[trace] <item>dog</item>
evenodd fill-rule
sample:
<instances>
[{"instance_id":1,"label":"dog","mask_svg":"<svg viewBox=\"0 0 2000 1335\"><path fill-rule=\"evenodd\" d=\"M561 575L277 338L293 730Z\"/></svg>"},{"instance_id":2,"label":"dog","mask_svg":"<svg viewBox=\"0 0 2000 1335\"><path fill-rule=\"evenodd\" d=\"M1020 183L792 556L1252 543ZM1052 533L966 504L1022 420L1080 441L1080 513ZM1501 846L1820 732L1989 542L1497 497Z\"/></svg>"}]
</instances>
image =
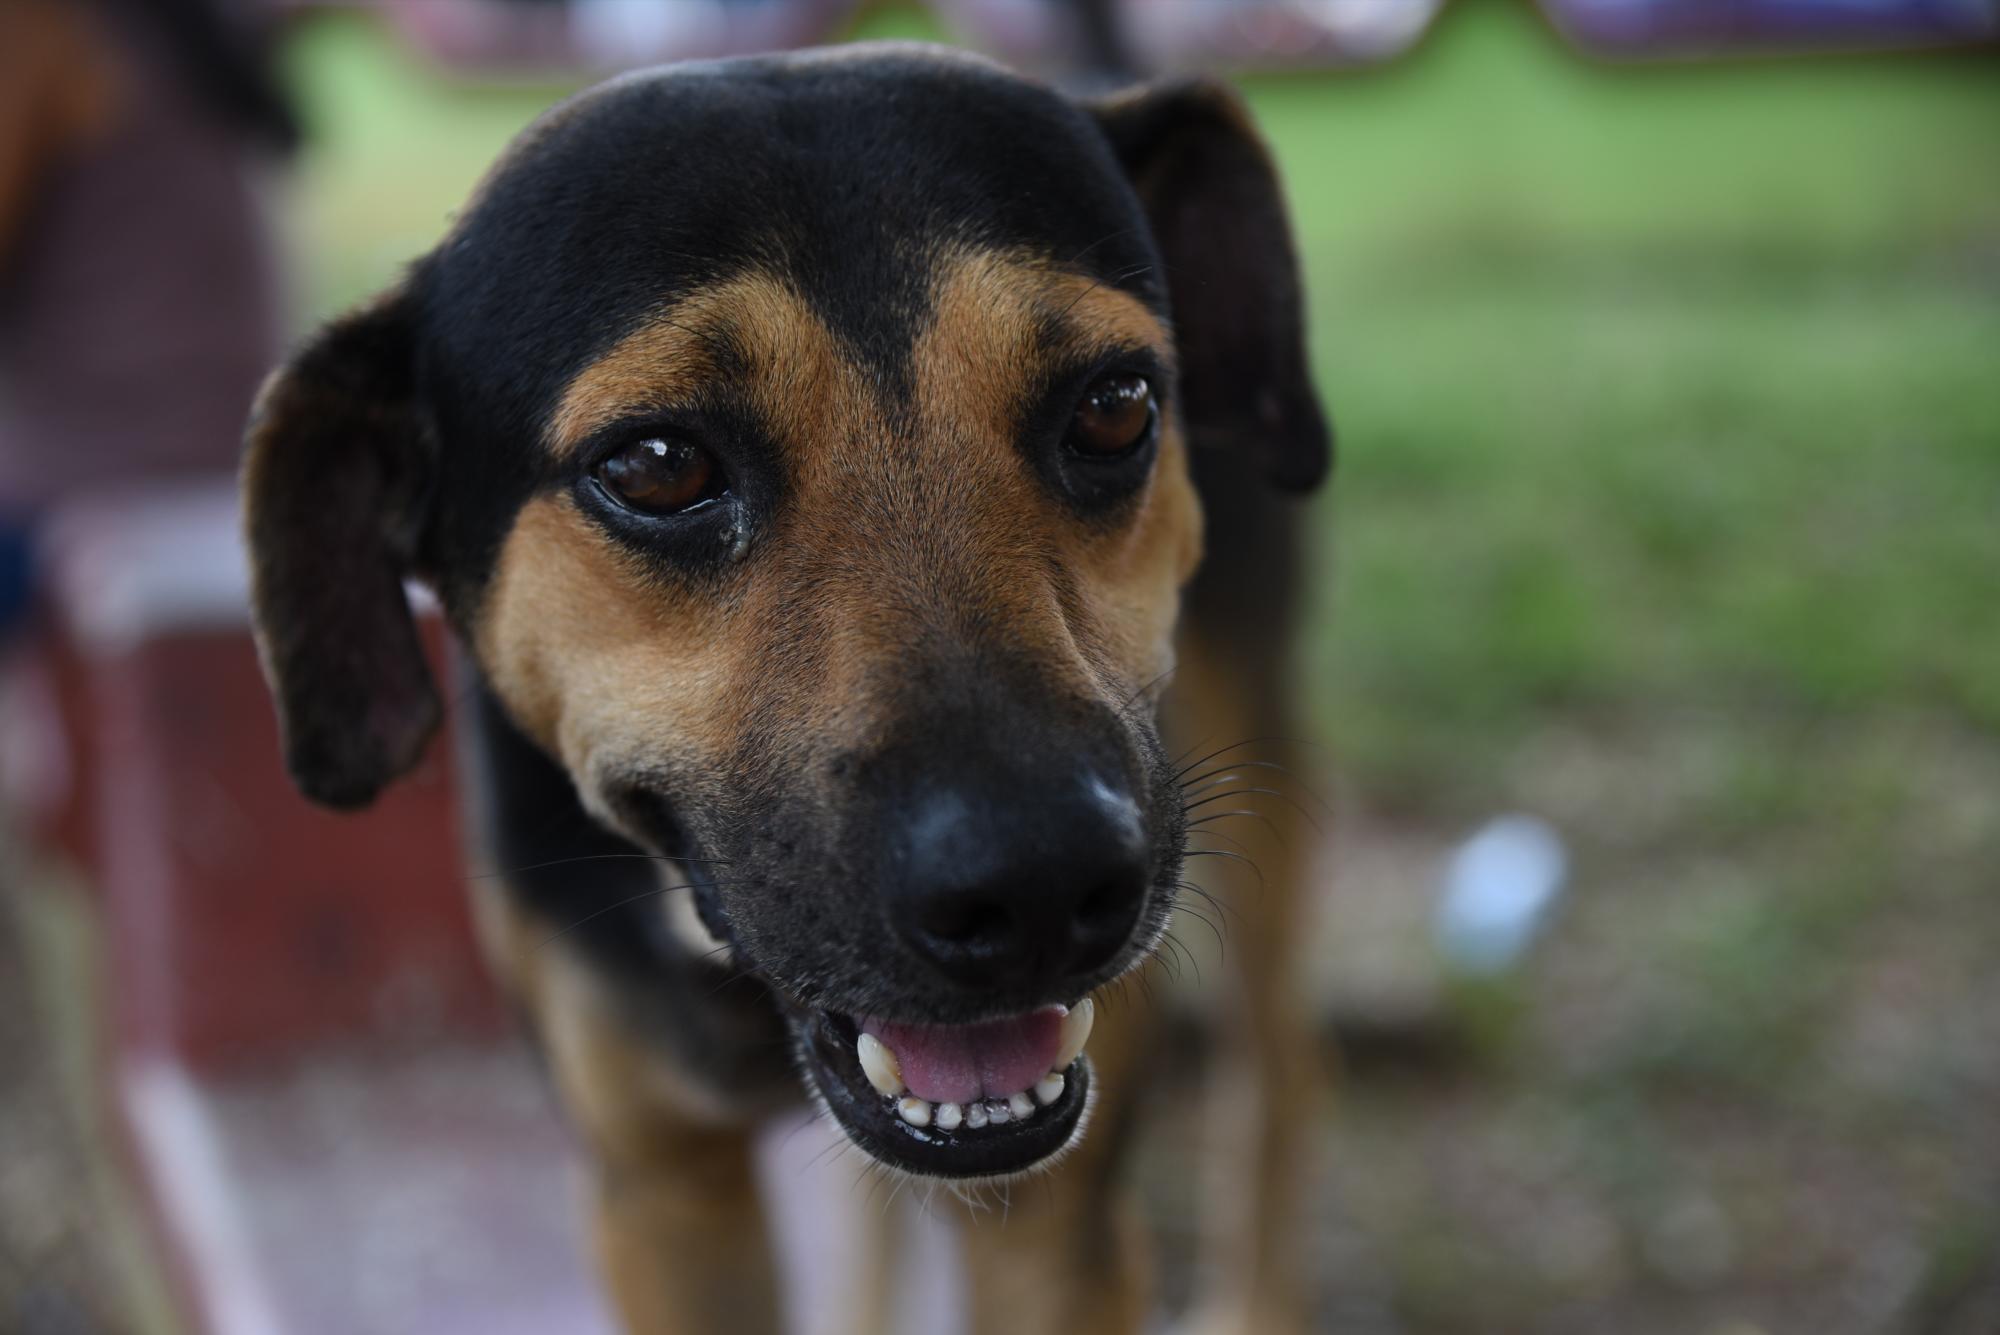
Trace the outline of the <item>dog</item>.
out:
<instances>
[{"instance_id":1,"label":"dog","mask_svg":"<svg viewBox=\"0 0 2000 1335\"><path fill-rule=\"evenodd\" d=\"M1298 270L1276 172L1237 95L1214 81L1173 81L1085 101L942 47L872 45L643 70L561 102L515 140L440 242L392 290L317 332L270 378L252 411L242 476L255 627L292 777L311 800L360 808L418 760L442 712L404 587L427 585L462 646L476 822L502 875L474 895L484 948L529 1025L593 1164L593 1247L618 1314L632 1332L775 1331L783 1316L749 1149L759 1119L809 1096L867 1158L900 1174L974 1185L1041 1174L998 1220L967 1222L966 1269L977 1331L1136 1332L1151 1314L1146 1252L1119 1169L1160 1033L1159 1008L1107 993L1160 951L1210 800L1246 791L1229 744L1283 733L1299 502L1330 468L1330 433L1308 373ZM1270 854L1229 922L1240 1104L1212 1327L1275 1332L1303 1328L1299 1167L1320 1086L1310 1037L1294 997L1298 840Z\"/></svg>"}]
</instances>

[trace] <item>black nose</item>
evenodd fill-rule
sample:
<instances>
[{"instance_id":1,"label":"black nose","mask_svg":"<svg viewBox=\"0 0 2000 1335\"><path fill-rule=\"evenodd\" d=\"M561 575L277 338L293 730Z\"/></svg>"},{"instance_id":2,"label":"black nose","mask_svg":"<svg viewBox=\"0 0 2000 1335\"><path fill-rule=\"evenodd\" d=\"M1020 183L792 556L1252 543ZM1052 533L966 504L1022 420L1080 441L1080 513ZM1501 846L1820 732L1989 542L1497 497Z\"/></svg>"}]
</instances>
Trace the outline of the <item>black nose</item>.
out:
<instances>
[{"instance_id":1,"label":"black nose","mask_svg":"<svg viewBox=\"0 0 2000 1335\"><path fill-rule=\"evenodd\" d=\"M1123 787L1086 773L1069 782L1000 794L971 785L938 784L916 793L902 809L900 838L893 838L885 885L890 919L901 939L939 974L959 986L1031 989L1089 974L1109 961L1128 941L1139 916L1150 876L1150 852L1140 805Z\"/></svg>"}]
</instances>

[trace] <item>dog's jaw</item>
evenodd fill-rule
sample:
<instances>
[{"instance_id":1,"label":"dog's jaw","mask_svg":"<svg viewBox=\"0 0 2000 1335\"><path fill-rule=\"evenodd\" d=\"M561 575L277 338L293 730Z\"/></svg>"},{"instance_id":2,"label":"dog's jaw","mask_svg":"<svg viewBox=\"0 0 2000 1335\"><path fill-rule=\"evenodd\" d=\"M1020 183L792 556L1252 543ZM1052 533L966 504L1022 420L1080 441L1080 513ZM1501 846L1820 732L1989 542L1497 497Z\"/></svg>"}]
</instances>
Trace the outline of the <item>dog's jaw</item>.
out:
<instances>
[{"instance_id":1,"label":"dog's jaw","mask_svg":"<svg viewBox=\"0 0 2000 1335\"><path fill-rule=\"evenodd\" d=\"M1060 1053L1045 1076L1005 1097L985 1097L964 1104L923 1100L902 1087L900 1076L883 1070L878 1058L865 1061L861 1054L866 1037L852 1019L832 1011L797 1011L791 1017L798 1063L810 1094L852 1142L884 1167L917 1177L977 1181L1002 1180L1040 1169L1055 1161L1082 1136L1094 1090L1093 1072L1080 1044L1087 1033L1090 1004L1086 998L1067 1013L1082 1018L1081 1035L1074 1021L1066 1029L1065 1046L1075 1037L1076 1049Z\"/></svg>"}]
</instances>

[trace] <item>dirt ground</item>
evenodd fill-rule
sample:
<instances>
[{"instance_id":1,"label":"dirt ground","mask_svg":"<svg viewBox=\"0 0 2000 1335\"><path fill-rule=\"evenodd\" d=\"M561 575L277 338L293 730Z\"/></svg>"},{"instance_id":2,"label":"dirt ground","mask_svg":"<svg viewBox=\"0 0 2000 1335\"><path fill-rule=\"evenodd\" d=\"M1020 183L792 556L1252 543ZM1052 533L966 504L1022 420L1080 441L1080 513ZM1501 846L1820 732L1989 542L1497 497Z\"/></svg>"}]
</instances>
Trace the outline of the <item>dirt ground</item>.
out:
<instances>
[{"instance_id":1,"label":"dirt ground","mask_svg":"<svg viewBox=\"0 0 2000 1335\"><path fill-rule=\"evenodd\" d=\"M1573 884L1546 933L1515 977L1479 986L1445 983L1441 1006L1459 1040L1446 1060L1350 1061L1339 1116L1325 1138L1331 1181L1322 1222L1327 1256L1356 1258L1341 1286L1386 1296L1382 1321L1327 1330L1745 1335L1991 1335L2000 1329L2000 969L2000 750L1991 737L1913 715L1809 729L1698 715L1639 727L1562 727L1522 750L1508 787L1572 840ZM1420 864L1436 832L1377 815L1347 821L1349 883L1335 904L1395 891L1373 868ZM1785 753L1780 791L1754 800L1738 767L1745 747Z\"/></svg>"}]
</instances>

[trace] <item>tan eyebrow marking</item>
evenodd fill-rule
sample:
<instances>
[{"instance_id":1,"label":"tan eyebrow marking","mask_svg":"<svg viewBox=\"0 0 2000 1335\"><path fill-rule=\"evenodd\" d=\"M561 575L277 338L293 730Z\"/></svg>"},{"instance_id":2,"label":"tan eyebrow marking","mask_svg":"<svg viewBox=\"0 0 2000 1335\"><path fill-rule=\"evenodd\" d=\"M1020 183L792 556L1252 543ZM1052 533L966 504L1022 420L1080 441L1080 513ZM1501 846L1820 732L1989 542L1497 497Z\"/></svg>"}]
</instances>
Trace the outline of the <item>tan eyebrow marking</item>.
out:
<instances>
[{"instance_id":1,"label":"tan eyebrow marking","mask_svg":"<svg viewBox=\"0 0 2000 1335\"><path fill-rule=\"evenodd\" d=\"M940 263L932 287L933 316L913 351L913 360L928 372L919 382L948 388L958 411L997 421L1011 420L1026 369L1046 362L1053 349L1044 342L1051 330L1058 335L1057 348L1097 351L1123 347L1148 349L1166 365L1173 364L1174 346L1164 323L1135 296L1031 254L1000 250L976 250ZM995 374L1002 367L1013 374Z\"/></svg>"},{"instance_id":2,"label":"tan eyebrow marking","mask_svg":"<svg viewBox=\"0 0 2000 1335\"><path fill-rule=\"evenodd\" d=\"M565 390L547 426L545 441L551 452L561 457L573 453L590 435L626 417L663 407L693 395L715 370L707 339L676 320L657 318L620 340L609 352L578 374Z\"/></svg>"},{"instance_id":3,"label":"tan eyebrow marking","mask_svg":"<svg viewBox=\"0 0 2000 1335\"><path fill-rule=\"evenodd\" d=\"M836 359L832 336L795 293L774 277L754 270L701 289L663 308L577 375L564 391L544 433L548 449L560 457L573 452L590 435L617 421L690 399L729 369L719 363L739 351L755 368L793 385Z\"/></svg>"}]
</instances>

